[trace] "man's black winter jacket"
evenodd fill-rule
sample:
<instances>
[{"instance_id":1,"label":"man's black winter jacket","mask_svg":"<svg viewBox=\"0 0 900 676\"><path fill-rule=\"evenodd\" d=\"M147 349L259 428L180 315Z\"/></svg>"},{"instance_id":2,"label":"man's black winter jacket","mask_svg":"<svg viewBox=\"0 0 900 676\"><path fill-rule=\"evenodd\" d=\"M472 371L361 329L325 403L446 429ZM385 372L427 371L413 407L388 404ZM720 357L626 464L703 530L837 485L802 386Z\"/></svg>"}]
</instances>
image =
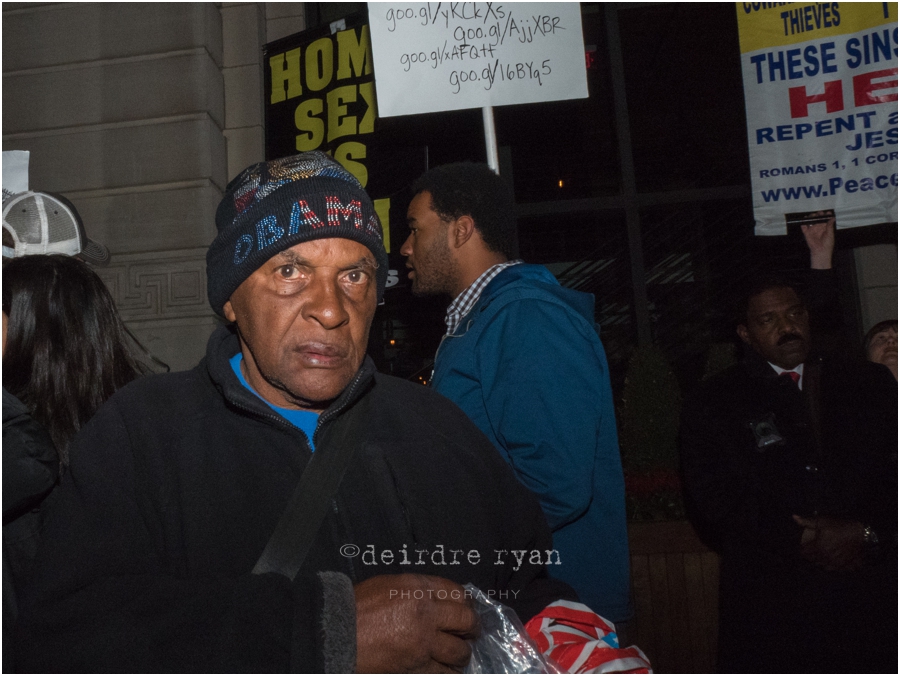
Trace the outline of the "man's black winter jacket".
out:
<instances>
[{"instance_id":1,"label":"man's black winter jacket","mask_svg":"<svg viewBox=\"0 0 900 676\"><path fill-rule=\"evenodd\" d=\"M896 672L897 386L887 369L875 364L851 365L834 360L808 359L804 367L802 392L789 378L780 377L756 352L749 352L744 361L713 377L685 402L681 431L681 458L686 491L697 528L711 539L721 554L718 670L725 672L883 672L885 654ZM811 565L801 557L801 528L793 519L794 514L805 518L830 517L852 520L873 526L882 538L881 552L857 572L829 572Z\"/></svg>"},{"instance_id":2,"label":"man's black winter jacket","mask_svg":"<svg viewBox=\"0 0 900 676\"><path fill-rule=\"evenodd\" d=\"M203 672L353 671L355 644L355 608L352 585L379 574L424 573L507 593L505 600L525 621L555 599L575 597L566 585L549 579L544 567L515 559L510 550L551 551L550 532L535 498L520 485L495 449L460 410L433 390L376 373L368 359L344 394L320 417L314 452L328 454L334 439L346 436L358 444L354 463L349 469L303 568L293 584L279 574L250 574L311 455L307 438L240 384L227 361L240 348L233 330L223 327L211 336L206 358L192 371L143 378L120 390L79 434L70 449L71 465L51 509L38 557L35 581L26 598L19 630L21 669L32 671ZM472 550L481 558L470 564Z\"/></svg>"}]
</instances>

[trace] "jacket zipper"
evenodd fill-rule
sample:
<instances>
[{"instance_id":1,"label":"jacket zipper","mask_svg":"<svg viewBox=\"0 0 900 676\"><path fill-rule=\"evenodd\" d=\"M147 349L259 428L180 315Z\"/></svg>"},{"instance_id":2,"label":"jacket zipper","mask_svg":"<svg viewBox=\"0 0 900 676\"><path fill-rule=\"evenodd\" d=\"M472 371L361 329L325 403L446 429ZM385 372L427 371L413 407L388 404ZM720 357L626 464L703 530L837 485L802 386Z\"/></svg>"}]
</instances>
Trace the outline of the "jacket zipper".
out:
<instances>
[{"instance_id":1,"label":"jacket zipper","mask_svg":"<svg viewBox=\"0 0 900 676\"><path fill-rule=\"evenodd\" d=\"M305 432L286 421L279 416L252 409L229 396L229 401L238 408L248 413L252 416L273 422L277 428L283 429L295 435L299 432L311 455L315 452ZM313 444L317 441L318 434L324 423L334 418L348 406L355 398L355 393L363 379L362 374L357 373L350 385L348 390L345 390L345 403L334 409L325 412L319 416L319 420L313 434ZM341 523L337 501L337 495L331 501L336 526L341 529ZM352 562L348 561L349 575L352 582L356 583L356 577Z\"/></svg>"},{"instance_id":2,"label":"jacket zipper","mask_svg":"<svg viewBox=\"0 0 900 676\"><path fill-rule=\"evenodd\" d=\"M334 418L348 406L354 400L356 391L362 380L361 374L358 373L351 382L348 390L345 390L346 399L344 404L332 410L327 410L319 416L319 420L313 434L313 443L315 443L318 437L318 433L324 424Z\"/></svg>"},{"instance_id":3,"label":"jacket zipper","mask_svg":"<svg viewBox=\"0 0 900 676\"><path fill-rule=\"evenodd\" d=\"M446 339L451 338L460 338L465 336L471 328L471 324L475 321L472 319L468 320L464 333L459 334L444 334L442 337L435 354L431 375L428 382L431 383L433 379L440 351Z\"/></svg>"}]
</instances>

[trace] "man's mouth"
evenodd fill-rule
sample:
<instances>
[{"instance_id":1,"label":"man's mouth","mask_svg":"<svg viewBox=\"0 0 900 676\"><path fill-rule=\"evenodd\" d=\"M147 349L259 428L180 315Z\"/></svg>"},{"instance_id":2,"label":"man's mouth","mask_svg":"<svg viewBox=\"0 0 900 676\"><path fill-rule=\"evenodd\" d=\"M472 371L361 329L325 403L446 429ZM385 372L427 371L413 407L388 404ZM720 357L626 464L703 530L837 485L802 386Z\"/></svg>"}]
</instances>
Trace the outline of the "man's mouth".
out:
<instances>
[{"instance_id":1,"label":"man's mouth","mask_svg":"<svg viewBox=\"0 0 900 676\"><path fill-rule=\"evenodd\" d=\"M295 350L307 364L314 366L332 367L342 363L346 356L346 351L338 346L325 343L309 342L300 345Z\"/></svg>"}]
</instances>

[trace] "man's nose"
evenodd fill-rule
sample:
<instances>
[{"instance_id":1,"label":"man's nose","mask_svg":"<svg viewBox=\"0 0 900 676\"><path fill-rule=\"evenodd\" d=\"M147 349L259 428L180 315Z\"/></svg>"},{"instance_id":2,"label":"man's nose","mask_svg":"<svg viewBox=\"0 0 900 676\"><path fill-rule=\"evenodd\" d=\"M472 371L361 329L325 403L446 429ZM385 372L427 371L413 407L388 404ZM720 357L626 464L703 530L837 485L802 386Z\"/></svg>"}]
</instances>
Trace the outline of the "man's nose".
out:
<instances>
[{"instance_id":1,"label":"man's nose","mask_svg":"<svg viewBox=\"0 0 900 676\"><path fill-rule=\"evenodd\" d=\"M412 252L412 247L411 242L412 234L410 234L404 242L400 249L400 254L406 257L410 256Z\"/></svg>"},{"instance_id":2,"label":"man's nose","mask_svg":"<svg viewBox=\"0 0 900 676\"><path fill-rule=\"evenodd\" d=\"M349 321L349 314L345 305L347 300L343 295L336 280L328 279L316 279L308 288L308 296L304 308L304 316L315 320L326 329L338 328Z\"/></svg>"},{"instance_id":3,"label":"man's nose","mask_svg":"<svg viewBox=\"0 0 900 676\"><path fill-rule=\"evenodd\" d=\"M778 319L777 330L778 336L779 338L789 334L800 334L799 323L796 319L789 317L782 317Z\"/></svg>"}]
</instances>

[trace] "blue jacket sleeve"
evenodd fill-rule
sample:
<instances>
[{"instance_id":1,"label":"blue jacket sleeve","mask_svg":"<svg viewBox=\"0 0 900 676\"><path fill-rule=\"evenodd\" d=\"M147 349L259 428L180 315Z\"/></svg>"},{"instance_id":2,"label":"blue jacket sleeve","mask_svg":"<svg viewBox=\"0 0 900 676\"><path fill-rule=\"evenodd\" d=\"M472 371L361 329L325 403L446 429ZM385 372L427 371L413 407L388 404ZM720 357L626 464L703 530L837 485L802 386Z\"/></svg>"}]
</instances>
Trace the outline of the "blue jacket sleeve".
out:
<instances>
[{"instance_id":1,"label":"blue jacket sleeve","mask_svg":"<svg viewBox=\"0 0 900 676\"><path fill-rule=\"evenodd\" d=\"M502 446L516 474L523 484L538 496L553 531L584 515L591 503L596 473L621 472L611 392L605 354L592 325L579 315L557 303L535 299L521 299L507 304L495 315L479 337L477 356L485 407L492 431Z\"/></svg>"}]
</instances>

